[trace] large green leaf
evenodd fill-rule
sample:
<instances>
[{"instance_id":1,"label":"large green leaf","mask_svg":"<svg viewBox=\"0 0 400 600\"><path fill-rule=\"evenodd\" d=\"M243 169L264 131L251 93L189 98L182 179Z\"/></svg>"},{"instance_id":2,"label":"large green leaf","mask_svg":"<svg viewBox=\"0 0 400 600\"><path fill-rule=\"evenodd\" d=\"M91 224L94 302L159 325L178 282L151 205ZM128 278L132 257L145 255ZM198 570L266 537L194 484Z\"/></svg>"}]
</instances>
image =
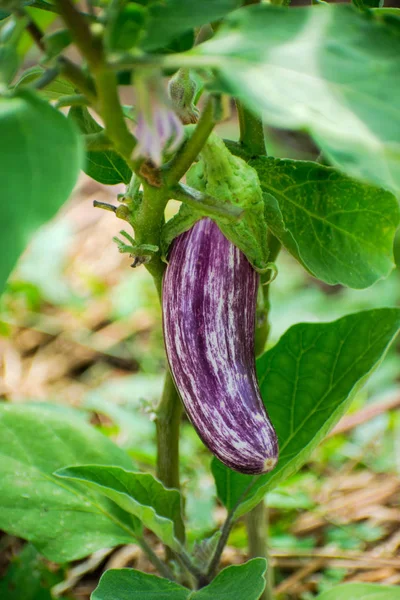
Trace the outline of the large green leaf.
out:
<instances>
[{"instance_id":1,"label":"large green leaf","mask_svg":"<svg viewBox=\"0 0 400 600\"><path fill-rule=\"evenodd\" d=\"M181 548L175 528L176 524L181 521L181 499L180 494L177 490L167 489L156 479L150 474L127 471L122 468L113 466L104 466L82 465L84 466L68 467L57 472L58 477L80 482L99 493L103 494L112 500L126 511L131 513L140 519L147 528L151 530L167 545L178 552Z\"/></svg>"},{"instance_id":2,"label":"large green leaf","mask_svg":"<svg viewBox=\"0 0 400 600\"><path fill-rule=\"evenodd\" d=\"M148 51L162 48L178 37L194 28L221 18L229 12L241 6L242 0L203 0L200 2L197 0L164 0L164 2L158 2L152 3L149 7L149 16L147 26L147 31L141 44L144 49Z\"/></svg>"},{"instance_id":3,"label":"large green leaf","mask_svg":"<svg viewBox=\"0 0 400 600\"><path fill-rule=\"evenodd\" d=\"M207 586L198 591L193 592L180 585L159 577L131 569L109 570L102 577L98 586L91 596L91 600L211 600L258 600L265 587L266 560L261 558L256 558L240 566L231 566L225 569Z\"/></svg>"},{"instance_id":4,"label":"large green leaf","mask_svg":"<svg viewBox=\"0 0 400 600\"><path fill-rule=\"evenodd\" d=\"M140 530L138 521L105 498L78 485L70 483L54 476L53 472L68 464L90 463L95 464L117 464L126 468L131 468L131 461L126 454L82 419L71 415L69 411L57 410L35 406L1 404L0 409L0 529L31 541L45 557L56 562L65 562L83 557L101 548L131 542L132 536Z\"/></svg>"},{"instance_id":5,"label":"large green leaf","mask_svg":"<svg viewBox=\"0 0 400 600\"><path fill-rule=\"evenodd\" d=\"M394 265L393 256L393 241L400 219L400 212L397 200L390 192L349 178L336 170L313 162L275 159L260 157L248 163L257 170L264 194L268 223L273 232L293 255L297 257L312 274L330 284L340 283L355 288L363 288L388 275Z\"/></svg>"},{"instance_id":6,"label":"large green leaf","mask_svg":"<svg viewBox=\"0 0 400 600\"><path fill-rule=\"evenodd\" d=\"M330 323L310 324L299 324L290 328L273 348L261 356L257 363L257 370L262 397L278 436L280 452L278 464L272 472L256 478L235 473L220 463L214 463L213 470L220 499L230 509L234 508L249 484L254 483L241 502L236 515L242 515L256 505L268 491L302 466L313 450L345 412L355 392L382 360L388 347L400 329L400 309L383 308L350 315Z\"/></svg>"},{"instance_id":7,"label":"large green leaf","mask_svg":"<svg viewBox=\"0 0 400 600\"><path fill-rule=\"evenodd\" d=\"M91 600L188 600L189 594L189 590L178 584L163 578L154 575L150 575L133 569L117 569L106 571L101 578L97 587L91 596Z\"/></svg>"},{"instance_id":8,"label":"large green leaf","mask_svg":"<svg viewBox=\"0 0 400 600\"><path fill-rule=\"evenodd\" d=\"M325 592L318 596L317 600L400 600L400 587L382 585L378 584L352 583L348 583L337 586Z\"/></svg>"},{"instance_id":9,"label":"large green leaf","mask_svg":"<svg viewBox=\"0 0 400 600\"><path fill-rule=\"evenodd\" d=\"M82 153L79 137L74 126L59 112L50 105L27 90L21 90L11 97L0 97L0 127L1 133L0 156L1 172L0 187L2 194L0 213L2 227L0 239L0 293L18 257L24 249L34 231L53 216L70 194L77 179L82 161Z\"/></svg>"},{"instance_id":10,"label":"large green leaf","mask_svg":"<svg viewBox=\"0 0 400 600\"><path fill-rule=\"evenodd\" d=\"M90 177L101 183L108 185L114 185L120 183L129 183L132 174L130 168L121 156L110 150L105 151L88 151L86 155L86 160L82 170ZM103 131L103 129L90 114L87 108L78 106L70 108L69 117L76 123L83 134L91 134Z\"/></svg>"},{"instance_id":11,"label":"large green leaf","mask_svg":"<svg viewBox=\"0 0 400 600\"><path fill-rule=\"evenodd\" d=\"M262 110L267 123L277 127L308 130L330 160L351 175L395 191L400 191L400 64L400 45L399 24L383 22L350 6L322 4L316 6L290 9L273 6L265 3L236 11L225 20L215 37L184 55L181 62L188 66L214 67L218 78L215 87L240 98L256 111Z\"/></svg>"}]
</instances>

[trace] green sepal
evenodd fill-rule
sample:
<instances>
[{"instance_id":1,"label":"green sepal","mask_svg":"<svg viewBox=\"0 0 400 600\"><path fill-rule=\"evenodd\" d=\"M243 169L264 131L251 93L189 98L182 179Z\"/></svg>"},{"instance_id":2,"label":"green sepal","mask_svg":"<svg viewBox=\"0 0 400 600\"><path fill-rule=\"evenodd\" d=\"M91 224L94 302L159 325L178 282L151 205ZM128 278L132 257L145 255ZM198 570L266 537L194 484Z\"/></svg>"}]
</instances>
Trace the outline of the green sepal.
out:
<instances>
[{"instance_id":1,"label":"green sepal","mask_svg":"<svg viewBox=\"0 0 400 600\"><path fill-rule=\"evenodd\" d=\"M261 187L256 171L240 158L232 155L226 147L223 141L215 134L211 134L201 153L200 161L191 167L186 178L188 184L199 191L209 194L224 203L241 207L245 213L239 221L234 221L218 217L211 217L225 236L244 253L255 270L262 273L268 271L270 267L268 260L267 224L265 216L265 207ZM200 207L195 210L183 205L177 216L172 219L164 228L162 249L164 257L169 245L176 236L191 228L196 221L205 216Z\"/></svg>"},{"instance_id":2,"label":"green sepal","mask_svg":"<svg viewBox=\"0 0 400 600\"><path fill-rule=\"evenodd\" d=\"M179 212L164 225L161 232L160 244L161 246L161 257L166 263L169 248L174 239L191 228L196 222L203 218L203 214L199 211L193 209L185 204L182 204Z\"/></svg>"}]
</instances>

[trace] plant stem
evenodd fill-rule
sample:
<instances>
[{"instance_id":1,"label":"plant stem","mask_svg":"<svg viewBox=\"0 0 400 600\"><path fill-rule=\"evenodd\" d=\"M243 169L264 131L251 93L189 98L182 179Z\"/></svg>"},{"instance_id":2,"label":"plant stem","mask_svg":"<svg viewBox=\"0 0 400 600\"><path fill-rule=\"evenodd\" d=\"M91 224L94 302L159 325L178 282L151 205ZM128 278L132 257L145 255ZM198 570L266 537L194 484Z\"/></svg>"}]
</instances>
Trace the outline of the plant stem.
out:
<instances>
[{"instance_id":1,"label":"plant stem","mask_svg":"<svg viewBox=\"0 0 400 600\"><path fill-rule=\"evenodd\" d=\"M64 96L58 100L55 104L55 106L57 109L65 107L76 106L87 106L88 102L83 94L74 94L72 95Z\"/></svg>"},{"instance_id":2,"label":"plant stem","mask_svg":"<svg viewBox=\"0 0 400 600\"><path fill-rule=\"evenodd\" d=\"M257 116L243 105L240 101L236 101L240 130L240 142L244 147L248 151L253 155L265 155L266 151L263 124L261 118Z\"/></svg>"},{"instance_id":3,"label":"plant stem","mask_svg":"<svg viewBox=\"0 0 400 600\"><path fill-rule=\"evenodd\" d=\"M268 533L268 510L264 499L247 514L245 520L249 546L249 558L264 557L268 560L268 547L267 543ZM253 155L266 155L266 150L262 119L246 108L241 102L237 101L240 131L240 142L246 151ZM262 296L261 309L257 309L257 327L255 339L255 349L256 355L260 354L264 349L269 332L269 284L262 285ZM273 600L272 584L273 573L269 563L266 587L259 600ZM269 235L270 260L274 261L279 251L280 245L275 238ZM261 281L269 281L271 274L267 272Z\"/></svg>"},{"instance_id":4,"label":"plant stem","mask_svg":"<svg viewBox=\"0 0 400 600\"><path fill-rule=\"evenodd\" d=\"M132 225L135 232L135 239L139 245L144 244L150 244L160 247L160 241L161 229L165 221L164 216L165 207L168 200L168 195L166 187L156 188L143 181L143 197L141 203L135 211L132 221ZM162 293L162 278L166 265L161 259L159 251L146 266L147 269L153 277L158 293L160 300Z\"/></svg>"},{"instance_id":5,"label":"plant stem","mask_svg":"<svg viewBox=\"0 0 400 600\"><path fill-rule=\"evenodd\" d=\"M89 25L86 19L78 11L70 0L55 0L55 5L68 28L71 34L73 40L83 56L87 61L92 70L103 63L104 59L100 37L93 36Z\"/></svg>"},{"instance_id":6,"label":"plant stem","mask_svg":"<svg viewBox=\"0 0 400 600\"><path fill-rule=\"evenodd\" d=\"M96 90L93 81L84 73L80 67L66 57L60 56L57 63L60 65L60 71L74 86L74 87L86 97L89 103L95 105L97 99L96 94Z\"/></svg>"},{"instance_id":7,"label":"plant stem","mask_svg":"<svg viewBox=\"0 0 400 600\"><path fill-rule=\"evenodd\" d=\"M184 143L168 166L165 179L168 186L172 186L176 184L191 166L203 147L213 129L216 122L214 116L215 109L214 104L214 98L211 96L208 100L193 133L187 142Z\"/></svg>"},{"instance_id":8,"label":"plant stem","mask_svg":"<svg viewBox=\"0 0 400 600\"><path fill-rule=\"evenodd\" d=\"M248 485L242 493L233 507L229 511L226 519L221 530L221 535L218 541L218 543L213 556L209 564L207 572L207 578L209 582L214 577L220 561L223 550L226 544L231 530L236 520L236 511L243 499L254 484L257 478L253 477Z\"/></svg>"},{"instance_id":9,"label":"plant stem","mask_svg":"<svg viewBox=\"0 0 400 600\"><path fill-rule=\"evenodd\" d=\"M268 508L263 500L246 515L245 520L248 538L248 552L250 558L262 557L268 559L267 535L268 527ZM269 562L267 571L266 586L260 600L273 600L273 571Z\"/></svg>"},{"instance_id":10,"label":"plant stem","mask_svg":"<svg viewBox=\"0 0 400 600\"><path fill-rule=\"evenodd\" d=\"M179 433L182 410L181 402L171 375L168 370L165 376L164 387L160 402L156 410L157 453L157 476L166 487L180 489L179 462ZM177 525L177 536L183 542L185 537L183 519Z\"/></svg>"},{"instance_id":11,"label":"plant stem","mask_svg":"<svg viewBox=\"0 0 400 600\"><path fill-rule=\"evenodd\" d=\"M144 538L137 538L137 542L147 555L151 562L157 569L161 575L170 580L175 581L175 578L171 570L166 563L165 563L158 557Z\"/></svg>"},{"instance_id":12,"label":"plant stem","mask_svg":"<svg viewBox=\"0 0 400 600\"><path fill-rule=\"evenodd\" d=\"M131 155L136 143L135 139L128 129L120 102L118 92L117 79L115 73L106 66L102 65L94 69L94 74L98 98L98 108L104 122L106 134L113 143L115 148L128 163L131 164Z\"/></svg>"},{"instance_id":13,"label":"plant stem","mask_svg":"<svg viewBox=\"0 0 400 600\"><path fill-rule=\"evenodd\" d=\"M104 151L109 150L113 148L113 146L109 139L103 131L95 133L87 134L84 137L84 141L87 152L94 151Z\"/></svg>"},{"instance_id":14,"label":"plant stem","mask_svg":"<svg viewBox=\"0 0 400 600\"><path fill-rule=\"evenodd\" d=\"M62 17L70 32L75 43L91 69L96 84L97 98L96 107L105 124L105 133L113 143L117 152L126 159L131 164L131 154L136 142L126 124L118 93L117 78L115 73L108 67L104 53L102 40L99 34L94 35L87 21L79 12L70 0L56 0L56 5Z\"/></svg>"}]
</instances>

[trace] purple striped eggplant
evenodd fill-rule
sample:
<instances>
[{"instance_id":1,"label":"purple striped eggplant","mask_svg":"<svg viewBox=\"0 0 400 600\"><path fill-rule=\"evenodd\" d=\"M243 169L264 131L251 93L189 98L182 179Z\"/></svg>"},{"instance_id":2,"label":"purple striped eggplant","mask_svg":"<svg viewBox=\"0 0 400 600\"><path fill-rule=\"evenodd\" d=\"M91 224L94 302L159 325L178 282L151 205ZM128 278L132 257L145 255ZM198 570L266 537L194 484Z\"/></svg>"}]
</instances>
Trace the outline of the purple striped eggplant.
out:
<instances>
[{"instance_id":1,"label":"purple striped eggplant","mask_svg":"<svg viewBox=\"0 0 400 600\"><path fill-rule=\"evenodd\" d=\"M276 465L278 453L277 438L262 401L256 377L254 351L254 335L256 300L259 277L242 252L222 235L216 223L205 217L174 241L163 283L163 320L166 349L171 371L189 418L206 446L227 466L242 473L257 474L269 471Z\"/></svg>"}]
</instances>

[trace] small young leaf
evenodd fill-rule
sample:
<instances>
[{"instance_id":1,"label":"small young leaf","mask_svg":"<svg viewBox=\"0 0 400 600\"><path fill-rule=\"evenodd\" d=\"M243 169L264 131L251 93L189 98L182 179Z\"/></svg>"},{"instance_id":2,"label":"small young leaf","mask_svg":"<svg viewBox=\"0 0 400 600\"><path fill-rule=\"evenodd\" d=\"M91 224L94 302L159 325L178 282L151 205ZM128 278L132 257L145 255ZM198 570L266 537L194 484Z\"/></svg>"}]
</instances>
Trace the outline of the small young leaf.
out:
<instances>
[{"instance_id":1,"label":"small young leaf","mask_svg":"<svg viewBox=\"0 0 400 600\"><path fill-rule=\"evenodd\" d=\"M58 100L64 96L72 95L75 94L75 89L70 82L60 76L50 83L43 89L38 92L42 97L51 100ZM15 84L15 89L25 88L42 77L45 71L41 66L33 66L22 73L21 75Z\"/></svg>"},{"instance_id":2,"label":"small young leaf","mask_svg":"<svg viewBox=\"0 0 400 600\"><path fill-rule=\"evenodd\" d=\"M150 474L127 471L120 467L84 465L62 469L56 473L60 477L79 482L112 500L127 512L131 513L141 520L146 527L154 532L163 542L174 550L179 551L181 546L178 540L175 527L181 518L181 499L180 494L177 490L167 489L156 479Z\"/></svg>"},{"instance_id":3,"label":"small young leaf","mask_svg":"<svg viewBox=\"0 0 400 600\"><path fill-rule=\"evenodd\" d=\"M82 160L82 151L79 136L74 126L62 114L28 90L21 90L11 97L0 97L0 129L3 142L0 146L0 161L2 168L2 175L0 185L2 192L0 215L1 221L4 225L0 239L0 293L18 257L25 247L36 229L53 217L71 192L78 176Z\"/></svg>"},{"instance_id":4,"label":"small young leaf","mask_svg":"<svg viewBox=\"0 0 400 600\"><path fill-rule=\"evenodd\" d=\"M314 449L344 413L356 392L382 360L387 350L400 328L400 309L381 308L349 315L331 323L308 323L295 325L289 329L272 349L263 354L257 362L257 369L262 397L279 439L280 456L276 468L270 473L253 479L249 476L236 474L220 464L214 463L213 471L221 501L231 509L252 481L252 486L243 499L236 513L238 517L253 508L267 492L301 467Z\"/></svg>"},{"instance_id":5,"label":"small young leaf","mask_svg":"<svg viewBox=\"0 0 400 600\"><path fill-rule=\"evenodd\" d=\"M111 150L105 151L89 151L86 155L86 160L83 169L87 175L97 181L106 185L114 185L120 183L129 183L132 173L130 168L121 156ZM75 106L70 109L68 117L76 123L83 134L100 133L104 129L98 124L85 107Z\"/></svg>"},{"instance_id":6,"label":"small young leaf","mask_svg":"<svg viewBox=\"0 0 400 600\"><path fill-rule=\"evenodd\" d=\"M400 212L398 202L390 192L349 178L335 169L307 161L285 160L259 157L248 162L257 171L264 194L268 225L290 252L316 277L332 285L339 283L355 288L365 288L389 274L394 265L393 256L393 244L395 233L400 221Z\"/></svg>"},{"instance_id":7,"label":"small young leaf","mask_svg":"<svg viewBox=\"0 0 400 600\"><path fill-rule=\"evenodd\" d=\"M319 595L316 600L400 600L400 587L396 586L389 586L377 584L355 583L347 583L335 587Z\"/></svg>"},{"instance_id":8,"label":"small young leaf","mask_svg":"<svg viewBox=\"0 0 400 600\"><path fill-rule=\"evenodd\" d=\"M135 534L141 531L139 522L102 496L54 476L53 472L67 464L78 464L85 461L94 464L117 464L127 468L131 467L131 460L124 452L80 418L72 416L69 411L57 410L37 406L0 404L0 529L31 541L46 558L60 563L81 558L101 548L131 542Z\"/></svg>"},{"instance_id":9,"label":"small young leaf","mask_svg":"<svg viewBox=\"0 0 400 600\"><path fill-rule=\"evenodd\" d=\"M198 591L192 591L180 585L159 577L131 569L110 570L105 572L92 596L92 600L154 600L158 599L169 600L258 600L265 586L266 559L256 558L241 565L228 567L219 573L215 579L207 586Z\"/></svg>"}]
</instances>

